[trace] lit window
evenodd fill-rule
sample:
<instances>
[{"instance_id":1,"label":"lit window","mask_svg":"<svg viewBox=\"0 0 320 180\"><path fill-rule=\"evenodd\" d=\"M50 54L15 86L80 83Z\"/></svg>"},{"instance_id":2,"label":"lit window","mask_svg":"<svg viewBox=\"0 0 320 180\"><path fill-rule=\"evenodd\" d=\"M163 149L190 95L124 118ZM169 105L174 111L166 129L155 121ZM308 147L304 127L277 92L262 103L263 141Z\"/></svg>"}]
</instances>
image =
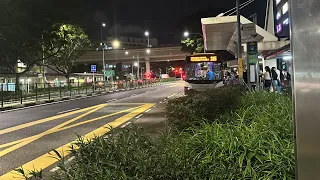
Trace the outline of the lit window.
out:
<instances>
[{"instance_id":1,"label":"lit window","mask_svg":"<svg viewBox=\"0 0 320 180\"><path fill-rule=\"evenodd\" d=\"M279 11L276 16L277 20L281 18L281 11Z\"/></svg>"},{"instance_id":2,"label":"lit window","mask_svg":"<svg viewBox=\"0 0 320 180\"><path fill-rule=\"evenodd\" d=\"M276 0L276 4L278 5L281 1L282 0Z\"/></svg>"},{"instance_id":3,"label":"lit window","mask_svg":"<svg viewBox=\"0 0 320 180\"><path fill-rule=\"evenodd\" d=\"M288 4L288 2L287 2L283 5L282 10L283 14L287 13L288 11L288 7L289 9Z\"/></svg>"},{"instance_id":4,"label":"lit window","mask_svg":"<svg viewBox=\"0 0 320 180\"><path fill-rule=\"evenodd\" d=\"M280 33L282 30L282 24L278 24L276 27L277 33Z\"/></svg>"},{"instance_id":5,"label":"lit window","mask_svg":"<svg viewBox=\"0 0 320 180\"><path fill-rule=\"evenodd\" d=\"M288 25L289 23L289 19L287 18L283 21L283 25Z\"/></svg>"}]
</instances>

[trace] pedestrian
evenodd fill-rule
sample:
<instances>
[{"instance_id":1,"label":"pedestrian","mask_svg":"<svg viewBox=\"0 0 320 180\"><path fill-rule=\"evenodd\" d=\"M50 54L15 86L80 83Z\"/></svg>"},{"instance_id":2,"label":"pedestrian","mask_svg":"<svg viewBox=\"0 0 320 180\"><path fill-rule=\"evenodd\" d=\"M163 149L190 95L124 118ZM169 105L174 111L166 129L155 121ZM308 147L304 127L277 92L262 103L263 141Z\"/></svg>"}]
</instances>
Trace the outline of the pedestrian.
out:
<instances>
[{"instance_id":1,"label":"pedestrian","mask_svg":"<svg viewBox=\"0 0 320 180\"><path fill-rule=\"evenodd\" d=\"M271 91L270 90L272 82L271 75L271 71L269 66L266 66L265 69L265 73L263 75L264 86L265 90Z\"/></svg>"},{"instance_id":2,"label":"pedestrian","mask_svg":"<svg viewBox=\"0 0 320 180\"><path fill-rule=\"evenodd\" d=\"M271 75L272 79L273 89L276 90L279 95L281 92L281 86L280 75L280 71L278 70L274 67L272 67L271 71Z\"/></svg>"}]
</instances>

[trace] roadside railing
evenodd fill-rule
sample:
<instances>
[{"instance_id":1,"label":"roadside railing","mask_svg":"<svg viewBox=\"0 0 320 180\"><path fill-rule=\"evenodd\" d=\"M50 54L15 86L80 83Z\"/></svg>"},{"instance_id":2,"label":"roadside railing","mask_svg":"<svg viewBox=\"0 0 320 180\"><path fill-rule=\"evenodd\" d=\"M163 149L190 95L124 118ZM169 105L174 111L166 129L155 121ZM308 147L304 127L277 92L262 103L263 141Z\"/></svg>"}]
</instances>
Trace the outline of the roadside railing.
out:
<instances>
[{"instance_id":1,"label":"roadside railing","mask_svg":"<svg viewBox=\"0 0 320 180\"><path fill-rule=\"evenodd\" d=\"M146 86L155 83L172 81L172 79L168 80L161 80L150 79L146 80L133 80L125 81L103 82L88 82L52 83L47 83L19 84L19 87L16 87L16 85L11 83L4 84L0 84L0 107L12 106L15 105L29 103L36 103L40 101L53 101L57 99L66 99L74 97L79 97L83 95L90 95L94 93L100 93L121 90L125 90L137 88Z\"/></svg>"}]
</instances>

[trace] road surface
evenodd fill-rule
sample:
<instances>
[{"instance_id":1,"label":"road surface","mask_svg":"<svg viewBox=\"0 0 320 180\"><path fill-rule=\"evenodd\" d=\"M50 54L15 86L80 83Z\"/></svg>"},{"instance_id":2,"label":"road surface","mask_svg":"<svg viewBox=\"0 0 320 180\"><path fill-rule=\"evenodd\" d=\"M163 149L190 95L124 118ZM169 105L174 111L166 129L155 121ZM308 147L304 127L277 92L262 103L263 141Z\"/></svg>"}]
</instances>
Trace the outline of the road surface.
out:
<instances>
[{"instance_id":1,"label":"road surface","mask_svg":"<svg viewBox=\"0 0 320 180\"><path fill-rule=\"evenodd\" d=\"M157 103L183 89L183 83L178 82L158 86L122 92L84 99L76 100L38 107L29 108L10 112L0 113L0 180L6 180L17 179L18 175L12 170L22 166L26 170L53 168L51 167L57 161L48 153L54 149L66 156L71 143L77 138L77 135L90 139L97 135L102 135L108 131L108 126L119 127L131 121L138 119L142 114L147 112Z\"/></svg>"}]
</instances>

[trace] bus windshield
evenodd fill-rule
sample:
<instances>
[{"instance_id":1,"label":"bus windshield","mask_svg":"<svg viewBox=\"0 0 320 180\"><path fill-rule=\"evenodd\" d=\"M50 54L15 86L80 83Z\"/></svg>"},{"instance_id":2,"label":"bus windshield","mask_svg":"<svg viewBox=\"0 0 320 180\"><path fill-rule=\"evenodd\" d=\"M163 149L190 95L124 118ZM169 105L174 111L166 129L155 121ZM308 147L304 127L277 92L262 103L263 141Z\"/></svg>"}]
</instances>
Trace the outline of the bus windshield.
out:
<instances>
[{"instance_id":1,"label":"bus windshield","mask_svg":"<svg viewBox=\"0 0 320 180\"><path fill-rule=\"evenodd\" d=\"M187 64L185 72L186 72L186 80L222 80L223 78L221 70L221 63L213 62L198 62L196 63L189 63Z\"/></svg>"}]
</instances>

